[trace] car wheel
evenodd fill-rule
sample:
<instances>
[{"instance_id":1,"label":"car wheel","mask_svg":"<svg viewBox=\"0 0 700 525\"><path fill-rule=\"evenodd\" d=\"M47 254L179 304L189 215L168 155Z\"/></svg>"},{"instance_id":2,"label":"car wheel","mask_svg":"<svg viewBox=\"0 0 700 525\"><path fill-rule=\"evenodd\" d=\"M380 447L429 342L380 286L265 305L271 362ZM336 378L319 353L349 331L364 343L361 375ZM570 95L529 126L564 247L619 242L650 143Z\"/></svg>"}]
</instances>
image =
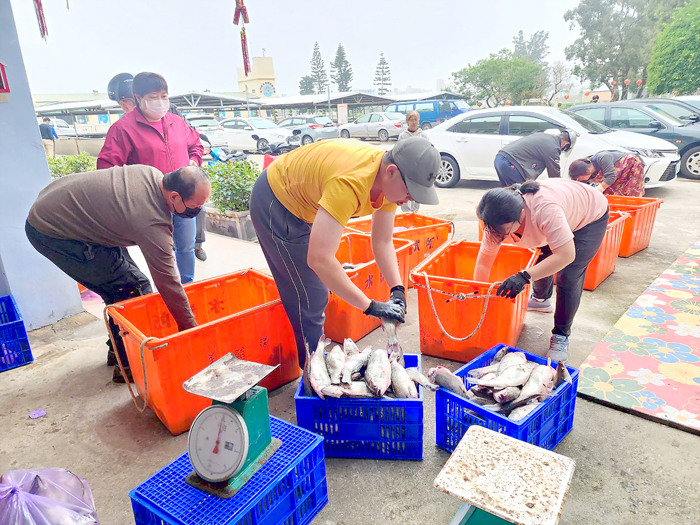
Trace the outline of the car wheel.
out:
<instances>
[{"instance_id":1,"label":"car wheel","mask_svg":"<svg viewBox=\"0 0 700 525\"><path fill-rule=\"evenodd\" d=\"M432 127L431 123L427 122L426 122L421 125L422 130L426 131L427 130L431 129Z\"/></svg>"},{"instance_id":2,"label":"car wheel","mask_svg":"<svg viewBox=\"0 0 700 525\"><path fill-rule=\"evenodd\" d=\"M304 135L301 141L302 146L303 145L307 145L310 144L314 142L312 137L308 136L309 135Z\"/></svg>"},{"instance_id":3,"label":"car wheel","mask_svg":"<svg viewBox=\"0 0 700 525\"><path fill-rule=\"evenodd\" d=\"M440 188L450 188L455 186L460 180L460 173L458 163L451 157L442 153L441 158L441 163L439 171L435 181L435 185Z\"/></svg>"},{"instance_id":4,"label":"car wheel","mask_svg":"<svg viewBox=\"0 0 700 525\"><path fill-rule=\"evenodd\" d=\"M378 133L378 137L381 142L387 142L389 138L389 134L387 130L381 129Z\"/></svg>"},{"instance_id":5,"label":"car wheel","mask_svg":"<svg viewBox=\"0 0 700 525\"><path fill-rule=\"evenodd\" d=\"M680 161L681 163L680 174L688 179L700 180L700 145L695 147L691 148L683 154Z\"/></svg>"},{"instance_id":6,"label":"car wheel","mask_svg":"<svg viewBox=\"0 0 700 525\"><path fill-rule=\"evenodd\" d=\"M348 130L341 130L340 136L345 139L349 139L350 138L350 134Z\"/></svg>"},{"instance_id":7,"label":"car wheel","mask_svg":"<svg viewBox=\"0 0 700 525\"><path fill-rule=\"evenodd\" d=\"M258 151L262 151L266 150L269 146L269 142L265 139L259 139L257 142L257 149Z\"/></svg>"}]
</instances>

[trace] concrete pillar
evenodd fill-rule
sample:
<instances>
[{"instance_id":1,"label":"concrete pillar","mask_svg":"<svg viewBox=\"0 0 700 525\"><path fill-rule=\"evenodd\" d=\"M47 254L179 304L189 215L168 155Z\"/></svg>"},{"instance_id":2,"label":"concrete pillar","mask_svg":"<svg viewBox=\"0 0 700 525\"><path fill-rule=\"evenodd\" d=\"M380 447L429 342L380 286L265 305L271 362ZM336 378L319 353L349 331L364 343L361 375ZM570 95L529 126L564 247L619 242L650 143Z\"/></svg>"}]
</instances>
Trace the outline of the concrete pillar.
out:
<instances>
[{"instance_id":1,"label":"concrete pillar","mask_svg":"<svg viewBox=\"0 0 700 525\"><path fill-rule=\"evenodd\" d=\"M50 177L31 97L11 6L10 0L0 0L0 60L5 66L10 93L0 93L0 295L14 294L28 329L33 329L53 323L65 317L83 311L76 284L30 245L24 233L24 224L29 211L38 194L50 181Z\"/></svg>"}]
</instances>

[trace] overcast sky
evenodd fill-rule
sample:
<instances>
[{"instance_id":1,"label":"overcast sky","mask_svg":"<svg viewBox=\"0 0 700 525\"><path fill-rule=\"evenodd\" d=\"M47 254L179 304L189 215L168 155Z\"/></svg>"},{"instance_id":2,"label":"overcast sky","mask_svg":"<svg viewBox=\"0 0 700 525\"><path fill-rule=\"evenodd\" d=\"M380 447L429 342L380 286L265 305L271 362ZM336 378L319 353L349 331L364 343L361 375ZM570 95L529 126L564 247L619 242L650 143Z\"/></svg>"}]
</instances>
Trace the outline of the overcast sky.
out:
<instances>
[{"instance_id":1,"label":"overcast sky","mask_svg":"<svg viewBox=\"0 0 700 525\"><path fill-rule=\"evenodd\" d=\"M576 38L562 17L566 10L574 7L578 0L450 0L245 0L251 21L247 28L250 56L273 56L279 95L297 95L299 78L309 73L314 42L318 41L328 72L338 44L343 44L354 71L353 89L371 88L380 51L384 52L391 69L392 87L404 90L409 86L433 90L439 78L449 83L452 73L504 47L512 47L512 38L522 29L527 36L538 30L549 31L550 61L565 59L563 49ZM28 0L11 0L31 89L36 93L83 93L95 90L105 92L109 78L120 72L154 71L164 75L173 93L191 90L238 91L236 69L242 65L239 29L231 23L236 0L70 0L70 10L66 9L66 0L43 0L49 34L47 44L41 39L32 1Z\"/></svg>"}]
</instances>

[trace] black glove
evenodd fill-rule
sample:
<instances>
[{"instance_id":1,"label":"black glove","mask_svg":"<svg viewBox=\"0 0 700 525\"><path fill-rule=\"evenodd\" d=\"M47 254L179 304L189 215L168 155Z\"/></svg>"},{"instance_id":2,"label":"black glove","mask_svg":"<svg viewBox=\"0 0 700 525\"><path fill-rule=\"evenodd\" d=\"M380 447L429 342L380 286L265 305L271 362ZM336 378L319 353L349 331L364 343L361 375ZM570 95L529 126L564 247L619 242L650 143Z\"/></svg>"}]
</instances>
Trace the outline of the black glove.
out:
<instances>
[{"instance_id":1,"label":"black glove","mask_svg":"<svg viewBox=\"0 0 700 525\"><path fill-rule=\"evenodd\" d=\"M390 302L398 305L402 307L405 313L407 309L406 300L405 287L401 285L398 285L391 288L391 297Z\"/></svg>"},{"instance_id":2,"label":"black glove","mask_svg":"<svg viewBox=\"0 0 700 525\"><path fill-rule=\"evenodd\" d=\"M392 320L403 323L405 322L405 310L399 305L392 302L377 302L372 299L370 306L363 312L367 315Z\"/></svg>"},{"instance_id":3,"label":"black glove","mask_svg":"<svg viewBox=\"0 0 700 525\"><path fill-rule=\"evenodd\" d=\"M526 285L530 282L531 278L528 272L525 271L521 271L509 277L500 284L497 290L497 295L511 299L514 298L523 291Z\"/></svg>"}]
</instances>

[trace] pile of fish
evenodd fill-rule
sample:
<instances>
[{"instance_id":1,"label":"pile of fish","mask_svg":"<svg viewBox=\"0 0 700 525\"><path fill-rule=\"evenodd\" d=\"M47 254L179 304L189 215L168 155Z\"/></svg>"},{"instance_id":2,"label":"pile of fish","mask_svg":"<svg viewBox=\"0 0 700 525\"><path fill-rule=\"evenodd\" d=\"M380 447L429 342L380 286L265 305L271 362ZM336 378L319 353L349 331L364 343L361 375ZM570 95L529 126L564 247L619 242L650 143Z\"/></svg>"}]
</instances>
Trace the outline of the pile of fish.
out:
<instances>
[{"instance_id":1,"label":"pile of fish","mask_svg":"<svg viewBox=\"0 0 700 525\"><path fill-rule=\"evenodd\" d=\"M565 364L559 362L556 369L552 368L550 359L545 366L529 360L523 352L511 352L508 347L504 347L497 353L489 366L470 370L466 379L473 386L467 389L462 379L443 367L431 368L428 374L429 380L491 411L505 415L513 421L522 420L553 392L562 382L573 383Z\"/></svg>"},{"instance_id":2,"label":"pile of fish","mask_svg":"<svg viewBox=\"0 0 700 525\"><path fill-rule=\"evenodd\" d=\"M382 325L388 336L387 350L382 349L372 350L371 346L361 351L351 339L345 339L343 347L336 345L326 353L326 347L332 342L322 337L314 353L309 355L308 345L303 380L304 395L313 396L314 392L322 399L329 397L372 398L376 397L419 398L416 383L435 391L439 387L430 381L416 368L405 368L404 356L396 335L396 323L384 320Z\"/></svg>"}]
</instances>

